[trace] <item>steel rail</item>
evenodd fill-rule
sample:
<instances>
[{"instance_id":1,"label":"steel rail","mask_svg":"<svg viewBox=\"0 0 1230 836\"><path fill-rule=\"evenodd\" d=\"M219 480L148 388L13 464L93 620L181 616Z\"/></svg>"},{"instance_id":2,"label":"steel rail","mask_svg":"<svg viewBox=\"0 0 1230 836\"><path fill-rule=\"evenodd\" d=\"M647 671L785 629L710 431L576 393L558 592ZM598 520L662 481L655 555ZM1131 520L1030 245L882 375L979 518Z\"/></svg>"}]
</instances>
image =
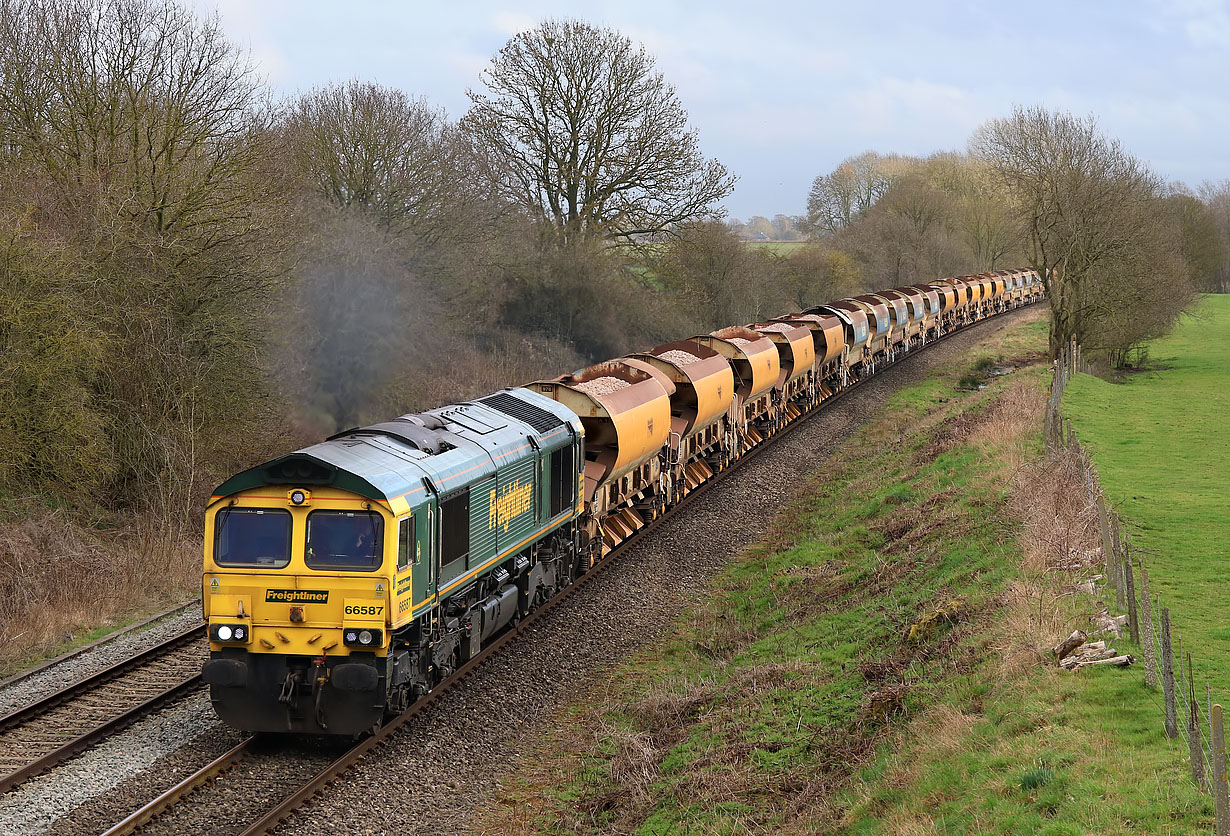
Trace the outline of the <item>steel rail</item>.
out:
<instances>
[{"instance_id":1,"label":"steel rail","mask_svg":"<svg viewBox=\"0 0 1230 836\"><path fill-rule=\"evenodd\" d=\"M0 691L63 662L81 655L102 645L129 634L136 632L153 623L199 604L199 598L187 602L178 604L148 617L136 623L123 627L86 644L72 649L53 658L26 669L17 672L0 681Z\"/></svg>"},{"instance_id":2,"label":"steel rail","mask_svg":"<svg viewBox=\"0 0 1230 836\"><path fill-rule=\"evenodd\" d=\"M241 762L251 755L251 749L256 739L253 735L230 750L190 775L104 832L101 836L123 836L132 832L149 821L200 786L212 780L220 774Z\"/></svg>"},{"instance_id":3,"label":"steel rail","mask_svg":"<svg viewBox=\"0 0 1230 836\"><path fill-rule=\"evenodd\" d=\"M104 738L124 728L168 701L199 685L201 680L199 673L171 685L157 694L109 718L51 751L39 756L22 767L0 777L0 793L6 792L29 778L46 770L83 751ZM101 671L77 681L54 693L14 711L0 719L0 732L6 732L36 720L52 709L88 694L96 688L184 646L204 633L204 625L197 625L139 653L118 662Z\"/></svg>"},{"instance_id":4,"label":"steel rail","mask_svg":"<svg viewBox=\"0 0 1230 836\"><path fill-rule=\"evenodd\" d=\"M50 694L0 717L0 732L4 732L39 716L71 699L75 698L105 682L144 664L158 656L204 634L205 626L198 624L101 670L76 681Z\"/></svg>"},{"instance_id":5,"label":"steel rail","mask_svg":"<svg viewBox=\"0 0 1230 836\"><path fill-rule=\"evenodd\" d=\"M814 405L747 452L725 469L718 471L674 505L615 546L607 555L555 596L505 631L500 637L400 714L357 743L242 831L238 836L262 836L280 824L289 814L303 805L387 740L398 730L472 675L541 618L608 568L633 544L640 543L644 536L664 524L680 511L691 506L691 500L711 490L728 475L753 460L772 445L769 440L780 438L822 412L825 407L843 398L886 370L921 353L926 348L982 325L1000 315L1023 309L1037 302L1031 302L954 329L878 367L877 371L858 380ZM165 811L178 801L250 755L255 737L251 737L187 777L104 832L101 836L127 836Z\"/></svg>"}]
</instances>

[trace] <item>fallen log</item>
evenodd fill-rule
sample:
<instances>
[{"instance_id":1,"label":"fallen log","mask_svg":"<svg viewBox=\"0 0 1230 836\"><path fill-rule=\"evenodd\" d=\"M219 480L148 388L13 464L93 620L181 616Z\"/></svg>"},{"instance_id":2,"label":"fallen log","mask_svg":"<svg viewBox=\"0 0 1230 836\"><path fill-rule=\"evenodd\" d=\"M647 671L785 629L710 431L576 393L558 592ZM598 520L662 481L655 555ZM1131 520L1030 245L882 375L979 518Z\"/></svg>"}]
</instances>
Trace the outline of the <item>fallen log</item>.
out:
<instances>
[{"instance_id":1,"label":"fallen log","mask_svg":"<svg viewBox=\"0 0 1230 836\"><path fill-rule=\"evenodd\" d=\"M1112 656L1102 658L1096 658L1082 659L1078 657L1070 657L1061 661L1061 666L1067 670L1073 670L1096 665L1109 665L1119 667L1126 667L1132 665L1136 659L1129 654L1124 655Z\"/></svg>"},{"instance_id":2,"label":"fallen log","mask_svg":"<svg viewBox=\"0 0 1230 836\"><path fill-rule=\"evenodd\" d=\"M1056 656L1057 660L1061 661L1086 642L1087 636L1082 630L1075 630L1070 636L1062 641L1053 648L1053 652Z\"/></svg>"}]
</instances>

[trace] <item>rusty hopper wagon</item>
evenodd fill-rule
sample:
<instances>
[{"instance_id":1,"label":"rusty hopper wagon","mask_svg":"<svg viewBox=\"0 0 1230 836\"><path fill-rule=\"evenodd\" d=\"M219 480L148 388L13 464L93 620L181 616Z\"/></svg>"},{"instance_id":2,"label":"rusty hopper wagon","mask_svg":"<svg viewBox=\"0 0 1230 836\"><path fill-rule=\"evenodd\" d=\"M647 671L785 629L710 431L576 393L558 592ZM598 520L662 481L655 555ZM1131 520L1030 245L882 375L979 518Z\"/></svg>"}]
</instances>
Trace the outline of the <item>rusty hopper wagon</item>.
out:
<instances>
[{"instance_id":1,"label":"rusty hopper wagon","mask_svg":"<svg viewBox=\"0 0 1230 836\"><path fill-rule=\"evenodd\" d=\"M766 322L749 326L752 330L769 338L779 352L779 374L775 384L781 409L777 419L778 425L793 420L815 401L814 369L816 357L815 344L810 330L805 325L786 322Z\"/></svg>"},{"instance_id":2,"label":"rusty hopper wagon","mask_svg":"<svg viewBox=\"0 0 1230 836\"><path fill-rule=\"evenodd\" d=\"M670 397L671 417L670 445L668 459L672 467L671 484L674 493L686 494L730 463L737 454L738 439L727 418L736 393L735 377L730 362L714 349L693 340L682 340L659 346L644 354L628 355L627 363L642 363L668 378L675 389Z\"/></svg>"},{"instance_id":3,"label":"rusty hopper wagon","mask_svg":"<svg viewBox=\"0 0 1230 836\"><path fill-rule=\"evenodd\" d=\"M773 395L780 372L779 354L769 338L745 327L733 326L706 335L700 335L691 339L723 355L731 366L735 380L735 394L730 406L729 419L739 438L737 449L740 454L761 442L775 421L778 410Z\"/></svg>"}]
</instances>

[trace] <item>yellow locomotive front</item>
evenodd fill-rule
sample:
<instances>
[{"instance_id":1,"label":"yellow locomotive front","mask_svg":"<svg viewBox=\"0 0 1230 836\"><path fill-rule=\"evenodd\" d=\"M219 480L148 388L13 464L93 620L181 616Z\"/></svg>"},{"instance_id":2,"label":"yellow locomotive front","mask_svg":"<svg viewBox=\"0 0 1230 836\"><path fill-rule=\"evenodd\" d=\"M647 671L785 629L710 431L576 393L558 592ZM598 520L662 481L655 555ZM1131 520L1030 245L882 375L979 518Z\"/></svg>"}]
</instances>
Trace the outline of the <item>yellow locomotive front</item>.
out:
<instances>
[{"instance_id":1,"label":"yellow locomotive front","mask_svg":"<svg viewBox=\"0 0 1230 836\"><path fill-rule=\"evenodd\" d=\"M386 505L336 488L281 488L265 485L213 500L207 511L205 531L204 614L208 624L210 659L203 671L216 712L226 724L245 730L358 734L375 727L383 718L389 637L389 607L398 546L394 515Z\"/></svg>"}]
</instances>

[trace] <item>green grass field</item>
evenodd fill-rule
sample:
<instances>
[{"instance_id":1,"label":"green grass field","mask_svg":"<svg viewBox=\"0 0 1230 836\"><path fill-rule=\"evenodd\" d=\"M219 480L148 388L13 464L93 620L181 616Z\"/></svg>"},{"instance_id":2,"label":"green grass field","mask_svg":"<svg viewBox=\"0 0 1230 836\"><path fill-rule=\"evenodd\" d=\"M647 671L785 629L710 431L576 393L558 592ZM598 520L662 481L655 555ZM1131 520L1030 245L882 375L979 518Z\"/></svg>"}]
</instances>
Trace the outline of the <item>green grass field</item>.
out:
<instances>
[{"instance_id":1,"label":"green grass field","mask_svg":"<svg viewBox=\"0 0 1230 836\"><path fill-rule=\"evenodd\" d=\"M770 250L778 256L789 256L799 249L805 246L807 242L750 241L746 244L750 247Z\"/></svg>"},{"instance_id":2,"label":"green grass field","mask_svg":"<svg viewBox=\"0 0 1230 836\"><path fill-rule=\"evenodd\" d=\"M1125 521L1135 544L1144 549L1152 587L1171 609L1172 623L1195 659L1197 682L1212 680L1215 700L1230 701L1230 295L1206 296L1195 316L1185 318L1171 335L1149 345L1150 371L1133 375L1120 385L1077 374L1065 393L1063 409L1095 461L1104 490Z\"/></svg>"},{"instance_id":3,"label":"green grass field","mask_svg":"<svg viewBox=\"0 0 1230 836\"><path fill-rule=\"evenodd\" d=\"M1029 545L1022 516L1049 487L1040 435L1041 405L1049 375L1037 364L970 392L959 382L992 359L1037 358L1046 341L1046 323L1039 320L982 346L965 367L951 368L903 391L824 468L805 497L779 517L765 541L751 548L714 581L710 598L680 619L668 639L649 646L588 692L598 698L565 708L539 751L528 754L502 799L473 830L503 836L537 833L736 834L1087 834L1187 833L1211 829L1212 804L1187 781L1181 753L1165 743L1154 694L1144 690L1140 670L1096 668L1072 675L1058 670L1045 649L1095 607L1092 597L1068 594L1071 579L1023 556Z\"/></svg>"}]
</instances>

